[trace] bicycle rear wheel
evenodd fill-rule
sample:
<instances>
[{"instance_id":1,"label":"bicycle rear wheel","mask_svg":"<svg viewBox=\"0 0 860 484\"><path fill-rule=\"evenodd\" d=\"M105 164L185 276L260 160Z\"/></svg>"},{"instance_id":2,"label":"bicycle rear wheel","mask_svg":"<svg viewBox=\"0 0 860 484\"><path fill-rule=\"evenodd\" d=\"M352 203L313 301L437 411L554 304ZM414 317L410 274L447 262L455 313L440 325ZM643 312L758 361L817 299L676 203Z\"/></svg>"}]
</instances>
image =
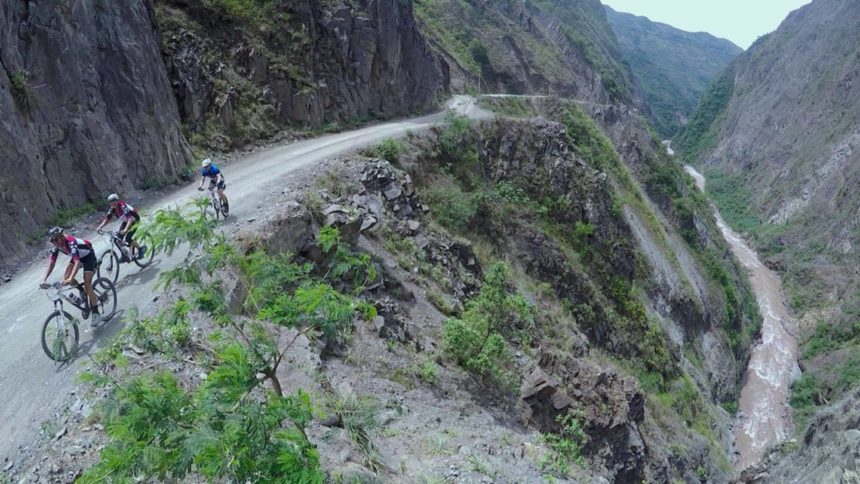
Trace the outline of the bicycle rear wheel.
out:
<instances>
[{"instance_id":1,"label":"bicycle rear wheel","mask_svg":"<svg viewBox=\"0 0 860 484\"><path fill-rule=\"evenodd\" d=\"M114 284L108 278L99 278L93 282L93 287L97 300L98 309L104 321L109 320L115 314L117 306L117 297Z\"/></svg>"},{"instance_id":2,"label":"bicycle rear wheel","mask_svg":"<svg viewBox=\"0 0 860 484\"><path fill-rule=\"evenodd\" d=\"M79 334L78 325L71 315L66 312L55 311L44 322L41 336L43 349L47 356L53 360L59 362L66 362L74 356L78 347Z\"/></svg>"},{"instance_id":3,"label":"bicycle rear wheel","mask_svg":"<svg viewBox=\"0 0 860 484\"><path fill-rule=\"evenodd\" d=\"M120 261L119 257L114 250L108 249L102 253L98 260L97 269L97 278L108 278L112 283L116 283L119 275Z\"/></svg>"}]
</instances>

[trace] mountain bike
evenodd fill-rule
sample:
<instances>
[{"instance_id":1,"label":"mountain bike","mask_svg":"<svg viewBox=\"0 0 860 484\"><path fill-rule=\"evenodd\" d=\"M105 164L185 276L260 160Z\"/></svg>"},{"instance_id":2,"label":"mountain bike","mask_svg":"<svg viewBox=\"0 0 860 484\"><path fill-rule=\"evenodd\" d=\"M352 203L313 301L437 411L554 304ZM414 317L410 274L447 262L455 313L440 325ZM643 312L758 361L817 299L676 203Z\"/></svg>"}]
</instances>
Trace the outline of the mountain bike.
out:
<instances>
[{"instance_id":1,"label":"mountain bike","mask_svg":"<svg viewBox=\"0 0 860 484\"><path fill-rule=\"evenodd\" d=\"M88 319L91 310L86 293L82 285L74 286L55 283L43 285L42 289L48 290L48 298L53 302L54 310L45 320L41 333L41 341L43 349L47 356L56 362L66 362L74 356L78 348L79 334L78 320L66 311L63 304L67 303L81 311L82 320ZM107 321L115 315L117 304L117 295L113 283L106 278L98 278L93 283L93 289L95 293L99 310L103 321ZM77 290L77 294L72 293Z\"/></svg>"},{"instance_id":2,"label":"mountain bike","mask_svg":"<svg viewBox=\"0 0 860 484\"><path fill-rule=\"evenodd\" d=\"M99 231L100 235L104 236L105 240L110 244L110 248L105 250L98 258L97 265L97 277L105 277L115 284L118 280L120 264L125 263L132 262L141 268L147 268L152 262L155 251L147 251L145 246L140 246L144 252L144 256L140 258L138 253L129 260L125 254L133 251L125 242L122 237L115 232Z\"/></svg>"},{"instance_id":3,"label":"mountain bike","mask_svg":"<svg viewBox=\"0 0 860 484\"><path fill-rule=\"evenodd\" d=\"M211 205L215 212L215 216L216 220L220 217L226 218L229 213L229 203L226 195L222 194L219 197L216 192L215 187L210 187L209 189L211 201ZM203 190L203 188L198 188L199 192Z\"/></svg>"}]
</instances>

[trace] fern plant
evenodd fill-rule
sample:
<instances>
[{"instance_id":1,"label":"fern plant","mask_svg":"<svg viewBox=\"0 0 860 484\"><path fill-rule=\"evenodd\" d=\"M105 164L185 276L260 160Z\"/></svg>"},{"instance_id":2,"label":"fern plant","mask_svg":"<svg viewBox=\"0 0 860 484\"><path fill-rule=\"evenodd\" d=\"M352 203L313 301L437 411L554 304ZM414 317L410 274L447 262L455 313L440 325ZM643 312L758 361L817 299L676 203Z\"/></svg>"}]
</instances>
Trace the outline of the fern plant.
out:
<instances>
[{"instance_id":1,"label":"fern plant","mask_svg":"<svg viewBox=\"0 0 860 484\"><path fill-rule=\"evenodd\" d=\"M116 389L118 411L107 423L107 432L112 441L102 450L100 463L87 470L79 481L85 483L108 482L133 482L150 479L183 479L195 472L210 481L323 483L318 452L305 435L305 428L312 418L310 397L302 392L287 397L261 391L246 349L235 343L220 349L205 384L188 391L171 373L163 372L134 379Z\"/></svg>"}]
</instances>

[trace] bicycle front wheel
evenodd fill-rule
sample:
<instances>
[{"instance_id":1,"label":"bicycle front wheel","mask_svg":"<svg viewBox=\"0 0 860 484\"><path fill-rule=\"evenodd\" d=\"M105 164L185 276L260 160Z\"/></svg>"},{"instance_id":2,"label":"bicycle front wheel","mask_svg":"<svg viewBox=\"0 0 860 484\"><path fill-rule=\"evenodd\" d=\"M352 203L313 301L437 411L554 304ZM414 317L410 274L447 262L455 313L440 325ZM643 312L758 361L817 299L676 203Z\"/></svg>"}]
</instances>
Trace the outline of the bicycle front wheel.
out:
<instances>
[{"instance_id":1,"label":"bicycle front wheel","mask_svg":"<svg viewBox=\"0 0 860 484\"><path fill-rule=\"evenodd\" d=\"M149 247L148 246L143 258L135 257L134 262L138 267L143 268L148 267L152 263L154 256L154 250Z\"/></svg>"},{"instance_id":2,"label":"bicycle front wheel","mask_svg":"<svg viewBox=\"0 0 860 484\"><path fill-rule=\"evenodd\" d=\"M98 260L97 269L97 278L106 278L115 284L118 279L120 267L120 259L114 250L108 249L102 253Z\"/></svg>"},{"instance_id":3,"label":"bicycle front wheel","mask_svg":"<svg viewBox=\"0 0 860 484\"><path fill-rule=\"evenodd\" d=\"M71 315L66 312L55 311L46 320L43 325L42 332L42 347L47 356L53 360L59 362L65 362L71 359L75 354L78 348L79 332L77 323Z\"/></svg>"},{"instance_id":4,"label":"bicycle front wheel","mask_svg":"<svg viewBox=\"0 0 860 484\"><path fill-rule=\"evenodd\" d=\"M103 320L107 321L115 314L117 306L117 296L114 284L108 278L99 278L93 282L93 289L95 293L99 312L101 315Z\"/></svg>"},{"instance_id":5,"label":"bicycle front wheel","mask_svg":"<svg viewBox=\"0 0 860 484\"><path fill-rule=\"evenodd\" d=\"M225 219L228 216L229 212L229 203L227 198L225 194L224 196L221 197L221 211Z\"/></svg>"},{"instance_id":6,"label":"bicycle front wheel","mask_svg":"<svg viewBox=\"0 0 860 484\"><path fill-rule=\"evenodd\" d=\"M219 201L215 198L213 196L212 202L212 206L215 212L215 216L216 220L218 220L221 214L221 209Z\"/></svg>"}]
</instances>

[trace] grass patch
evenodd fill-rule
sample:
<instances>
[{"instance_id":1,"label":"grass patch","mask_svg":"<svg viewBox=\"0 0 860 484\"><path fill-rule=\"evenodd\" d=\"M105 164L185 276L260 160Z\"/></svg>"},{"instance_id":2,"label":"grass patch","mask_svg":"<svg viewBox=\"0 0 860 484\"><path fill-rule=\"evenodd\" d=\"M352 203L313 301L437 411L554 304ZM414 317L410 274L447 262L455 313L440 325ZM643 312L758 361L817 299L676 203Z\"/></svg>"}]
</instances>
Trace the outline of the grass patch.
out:
<instances>
[{"instance_id":1,"label":"grass patch","mask_svg":"<svg viewBox=\"0 0 860 484\"><path fill-rule=\"evenodd\" d=\"M64 227L68 227L73 225L82 218L98 211L99 209L94 203L86 203L73 207L58 210L51 220L50 224Z\"/></svg>"},{"instance_id":2,"label":"grass patch","mask_svg":"<svg viewBox=\"0 0 860 484\"><path fill-rule=\"evenodd\" d=\"M529 99L516 97L493 97L483 96L478 98L478 104L482 107L497 114L513 118L531 118L538 115L537 111L533 108Z\"/></svg>"},{"instance_id":3,"label":"grass patch","mask_svg":"<svg viewBox=\"0 0 860 484\"><path fill-rule=\"evenodd\" d=\"M706 189L709 196L714 202L729 226L741 233L754 233L763 223L753 210L754 203L754 196L746 185L742 176L738 175L727 175L716 169L706 170L708 182Z\"/></svg>"},{"instance_id":4,"label":"grass patch","mask_svg":"<svg viewBox=\"0 0 860 484\"><path fill-rule=\"evenodd\" d=\"M397 164L400 160L400 156L407 151L408 147L405 143L393 138L390 137L386 138L380 143L363 151L363 155L373 158L381 158L393 164Z\"/></svg>"},{"instance_id":5,"label":"grass patch","mask_svg":"<svg viewBox=\"0 0 860 484\"><path fill-rule=\"evenodd\" d=\"M856 343L860 337L860 320L849 324L831 324L826 322L820 321L816 326L813 333L804 345L803 354L803 359L810 359L822 354L836 350L849 344Z\"/></svg>"}]
</instances>

